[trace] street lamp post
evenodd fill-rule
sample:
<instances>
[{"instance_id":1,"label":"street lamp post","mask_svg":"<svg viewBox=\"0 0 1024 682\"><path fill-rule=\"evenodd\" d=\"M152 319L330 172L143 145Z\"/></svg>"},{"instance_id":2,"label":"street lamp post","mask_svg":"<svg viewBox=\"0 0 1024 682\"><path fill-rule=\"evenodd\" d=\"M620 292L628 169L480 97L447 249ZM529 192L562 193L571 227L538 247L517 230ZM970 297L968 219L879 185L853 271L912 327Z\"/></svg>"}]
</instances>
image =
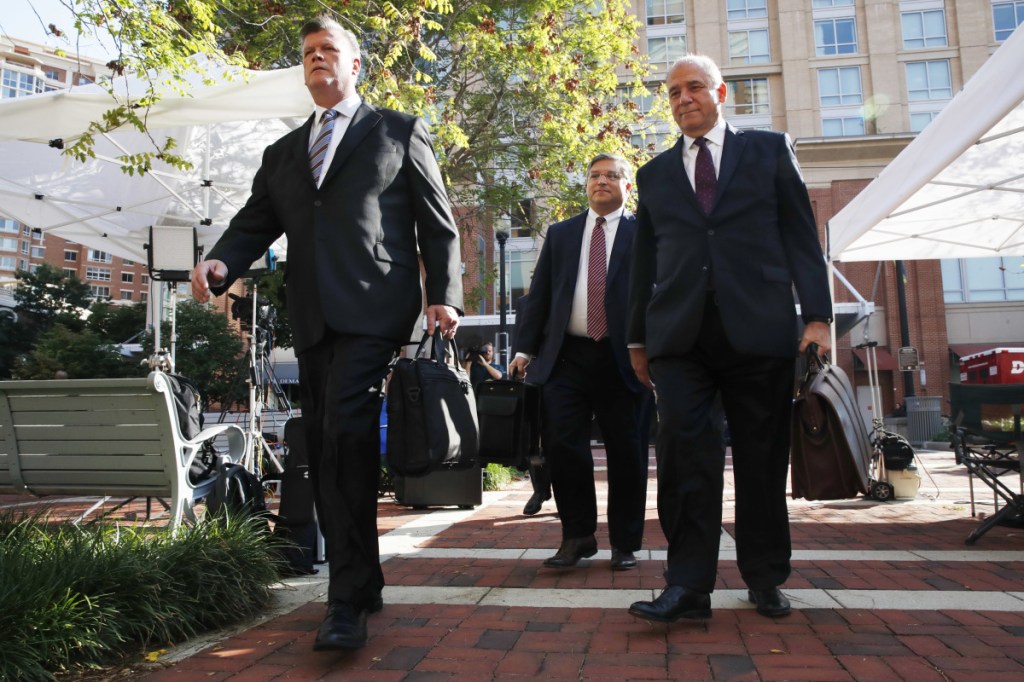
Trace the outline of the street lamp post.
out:
<instances>
[{"instance_id":1,"label":"street lamp post","mask_svg":"<svg viewBox=\"0 0 1024 682\"><path fill-rule=\"evenodd\" d=\"M506 295L506 280L505 245L510 233L505 225L495 226L495 237L498 243L499 251L499 324L498 351L499 363L506 367L508 366L508 340L506 322L506 312L507 308Z\"/></svg>"}]
</instances>

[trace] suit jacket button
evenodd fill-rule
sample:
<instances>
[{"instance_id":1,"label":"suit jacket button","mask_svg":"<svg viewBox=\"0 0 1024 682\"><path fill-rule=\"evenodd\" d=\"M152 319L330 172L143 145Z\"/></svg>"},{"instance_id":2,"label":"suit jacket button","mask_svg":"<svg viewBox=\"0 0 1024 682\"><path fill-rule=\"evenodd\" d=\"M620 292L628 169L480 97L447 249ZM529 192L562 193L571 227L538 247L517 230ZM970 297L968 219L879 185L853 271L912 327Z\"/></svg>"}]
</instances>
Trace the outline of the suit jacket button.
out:
<instances>
[{"instance_id":1,"label":"suit jacket button","mask_svg":"<svg viewBox=\"0 0 1024 682\"><path fill-rule=\"evenodd\" d=\"M712 229L710 229L706 232L709 236L713 236L715 233L716 232Z\"/></svg>"},{"instance_id":2,"label":"suit jacket button","mask_svg":"<svg viewBox=\"0 0 1024 682\"><path fill-rule=\"evenodd\" d=\"M323 206L322 205L322 200L315 200L314 202L314 206L317 207Z\"/></svg>"}]
</instances>

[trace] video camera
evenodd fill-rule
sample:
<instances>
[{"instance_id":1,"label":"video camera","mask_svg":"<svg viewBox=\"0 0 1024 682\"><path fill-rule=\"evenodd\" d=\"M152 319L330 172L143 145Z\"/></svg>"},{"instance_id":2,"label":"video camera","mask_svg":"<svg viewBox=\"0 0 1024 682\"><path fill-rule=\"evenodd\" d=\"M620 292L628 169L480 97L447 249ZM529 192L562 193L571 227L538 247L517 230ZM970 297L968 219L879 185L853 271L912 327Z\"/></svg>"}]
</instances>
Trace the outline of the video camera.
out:
<instances>
[{"instance_id":1,"label":"video camera","mask_svg":"<svg viewBox=\"0 0 1024 682\"><path fill-rule=\"evenodd\" d=\"M234 294L228 294L232 301L230 309L233 319L238 320L244 329L251 331L253 316L254 299L252 295L241 296ZM276 311L267 297L257 296L255 300L256 318L256 326L265 331L271 331L276 320Z\"/></svg>"}]
</instances>

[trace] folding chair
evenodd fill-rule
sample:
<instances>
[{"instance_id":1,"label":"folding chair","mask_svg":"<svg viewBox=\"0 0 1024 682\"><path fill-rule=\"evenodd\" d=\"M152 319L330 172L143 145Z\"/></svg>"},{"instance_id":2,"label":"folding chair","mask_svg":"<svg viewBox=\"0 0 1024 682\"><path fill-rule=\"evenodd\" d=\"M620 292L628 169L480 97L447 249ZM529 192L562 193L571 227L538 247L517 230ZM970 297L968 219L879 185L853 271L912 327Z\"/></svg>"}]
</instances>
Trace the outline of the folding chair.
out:
<instances>
[{"instance_id":1,"label":"folding chair","mask_svg":"<svg viewBox=\"0 0 1024 682\"><path fill-rule=\"evenodd\" d=\"M966 539L966 544L972 544L994 526L1001 523L1024 525L1024 481L1022 477L1020 455L1022 406L1024 402L1024 384L992 385L950 384L953 424L951 439L957 462L968 469L972 517L975 514L974 476L992 489L995 513L981 523Z\"/></svg>"}]
</instances>

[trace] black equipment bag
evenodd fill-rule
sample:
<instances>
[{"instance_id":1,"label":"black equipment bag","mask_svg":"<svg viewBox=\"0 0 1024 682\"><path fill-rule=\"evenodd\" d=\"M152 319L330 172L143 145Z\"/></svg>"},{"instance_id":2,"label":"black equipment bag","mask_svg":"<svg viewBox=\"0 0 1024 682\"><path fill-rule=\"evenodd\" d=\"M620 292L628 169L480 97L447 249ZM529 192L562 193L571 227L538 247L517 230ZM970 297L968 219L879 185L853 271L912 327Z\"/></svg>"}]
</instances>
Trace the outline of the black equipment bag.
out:
<instances>
[{"instance_id":1,"label":"black equipment bag","mask_svg":"<svg viewBox=\"0 0 1024 682\"><path fill-rule=\"evenodd\" d=\"M541 393L540 386L513 379L483 381L477 388L477 410L480 426L480 459L483 464L492 463L515 467L525 471L529 465L529 458L540 453L540 422Z\"/></svg>"},{"instance_id":2,"label":"black equipment bag","mask_svg":"<svg viewBox=\"0 0 1024 682\"><path fill-rule=\"evenodd\" d=\"M414 358L398 358L392 365L392 373L388 388L387 411L387 463L393 475L409 477L422 476L438 469L463 469L475 466L478 460L479 430L475 398L468 375L459 362L459 353L454 340L445 342L438 329L432 337L424 333Z\"/></svg>"},{"instance_id":3,"label":"black equipment bag","mask_svg":"<svg viewBox=\"0 0 1024 682\"><path fill-rule=\"evenodd\" d=\"M887 431L882 431L875 440L876 448L880 451L884 461L886 470L893 471L900 471L908 469L913 463L914 451L907 439L898 434Z\"/></svg>"},{"instance_id":4,"label":"black equipment bag","mask_svg":"<svg viewBox=\"0 0 1024 682\"><path fill-rule=\"evenodd\" d=\"M233 517L260 515L266 515L267 509L263 484L257 476L240 464L223 461L218 467L216 484L213 493L208 501L208 512L215 516L226 513Z\"/></svg>"},{"instance_id":5,"label":"black equipment bag","mask_svg":"<svg viewBox=\"0 0 1024 682\"><path fill-rule=\"evenodd\" d=\"M868 474L873 448L856 403L854 391L845 372L817 355L816 347L812 345L807 354L807 371L800 385L793 405L791 459L792 497L810 500L829 500L846 499L868 493Z\"/></svg>"},{"instance_id":6,"label":"black equipment bag","mask_svg":"<svg viewBox=\"0 0 1024 682\"><path fill-rule=\"evenodd\" d=\"M284 435L287 451L283 472L280 476L280 501L278 514L275 520L274 537L283 540L283 558L287 562L289 572L294 575L308 575L318 573L314 565L318 559L318 532L314 508L314 492L309 469L305 433L301 417L293 417L285 423Z\"/></svg>"}]
</instances>

